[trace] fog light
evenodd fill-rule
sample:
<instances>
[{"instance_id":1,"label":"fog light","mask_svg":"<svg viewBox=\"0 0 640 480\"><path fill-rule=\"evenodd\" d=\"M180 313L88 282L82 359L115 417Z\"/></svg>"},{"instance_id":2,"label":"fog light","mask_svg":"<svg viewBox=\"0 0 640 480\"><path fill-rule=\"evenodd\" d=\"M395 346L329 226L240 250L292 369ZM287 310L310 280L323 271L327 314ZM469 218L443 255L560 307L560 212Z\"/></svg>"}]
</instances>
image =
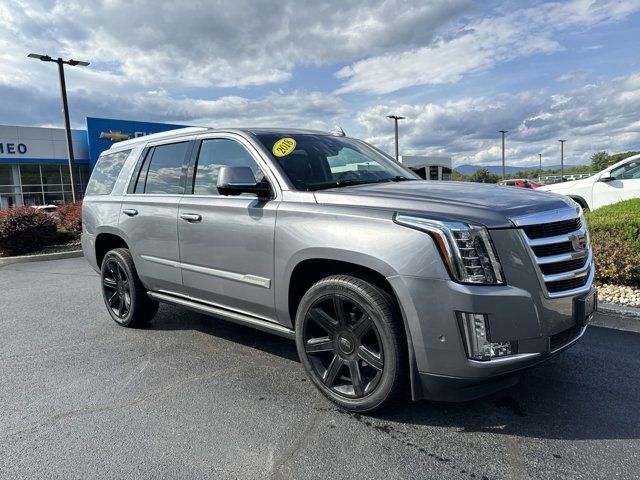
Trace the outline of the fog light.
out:
<instances>
[{"instance_id":1,"label":"fog light","mask_svg":"<svg viewBox=\"0 0 640 480\"><path fill-rule=\"evenodd\" d=\"M470 359L484 361L517 353L517 342L491 342L487 315L483 314L459 312L459 316L467 355Z\"/></svg>"}]
</instances>

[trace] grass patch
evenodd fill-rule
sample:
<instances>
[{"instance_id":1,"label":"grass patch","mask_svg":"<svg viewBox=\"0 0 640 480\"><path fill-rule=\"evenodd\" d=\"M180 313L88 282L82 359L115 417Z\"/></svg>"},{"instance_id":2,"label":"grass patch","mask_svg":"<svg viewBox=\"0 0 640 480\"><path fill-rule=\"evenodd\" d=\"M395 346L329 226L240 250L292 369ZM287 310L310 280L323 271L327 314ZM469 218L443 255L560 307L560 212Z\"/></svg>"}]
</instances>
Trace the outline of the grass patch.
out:
<instances>
[{"instance_id":1,"label":"grass patch","mask_svg":"<svg viewBox=\"0 0 640 480\"><path fill-rule=\"evenodd\" d=\"M591 238L596 266L596 282L640 287L640 199L632 199L606 206L585 214Z\"/></svg>"}]
</instances>

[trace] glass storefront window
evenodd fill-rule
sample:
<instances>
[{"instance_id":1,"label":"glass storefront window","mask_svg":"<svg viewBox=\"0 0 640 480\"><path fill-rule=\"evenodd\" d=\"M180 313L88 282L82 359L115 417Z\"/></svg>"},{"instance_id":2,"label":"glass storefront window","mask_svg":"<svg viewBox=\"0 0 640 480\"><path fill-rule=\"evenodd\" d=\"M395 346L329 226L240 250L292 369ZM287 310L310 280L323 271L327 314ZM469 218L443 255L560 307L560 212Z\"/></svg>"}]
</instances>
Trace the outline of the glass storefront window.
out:
<instances>
[{"instance_id":1,"label":"glass storefront window","mask_svg":"<svg viewBox=\"0 0 640 480\"><path fill-rule=\"evenodd\" d=\"M60 185L62 184L61 171L60 165L42 165L41 168L42 176L42 180L43 184L53 184Z\"/></svg>"},{"instance_id":2,"label":"glass storefront window","mask_svg":"<svg viewBox=\"0 0 640 480\"><path fill-rule=\"evenodd\" d=\"M46 193L44 194L45 204L49 205L52 204L56 204L60 203L64 201L63 193L61 192L53 192L51 193Z\"/></svg>"},{"instance_id":3,"label":"glass storefront window","mask_svg":"<svg viewBox=\"0 0 640 480\"><path fill-rule=\"evenodd\" d=\"M58 164L0 164L0 209L8 208L13 206L54 204L62 202L71 202L73 199L69 179L68 166L65 162ZM89 165L85 164L77 164L75 170L76 189L75 194L77 200L82 199L90 176Z\"/></svg>"},{"instance_id":4,"label":"glass storefront window","mask_svg":"<svg viewBox=\"0 0 640 480\"><path fill-rule=\"evenodd\" d=\"M0 165L0 185L13 185L12 165Z\"/></svg>"},{"instance_id":5,"label":"glass storefront window","mask_svg":"<svg viewBox=\"0 0 640 480\"><path fill-rule=\"evenodd\" d=\"M33 165L25 164L20 166L21 181L22 185L41 185L42 183L40 173L40 165Z\"/></svg>"},{"instance_id":6,"label":"glass storefront window","mask_svg":"<svg viewBox=\"0 0 640 480\"><path fill-rule=\"evenodd\" d=\"M44 202L43 195L41 194L33 194L25 193L23 196L23 200L24 204L29 206L34 205L42 205Z\"/></svg>"}]
</instances>

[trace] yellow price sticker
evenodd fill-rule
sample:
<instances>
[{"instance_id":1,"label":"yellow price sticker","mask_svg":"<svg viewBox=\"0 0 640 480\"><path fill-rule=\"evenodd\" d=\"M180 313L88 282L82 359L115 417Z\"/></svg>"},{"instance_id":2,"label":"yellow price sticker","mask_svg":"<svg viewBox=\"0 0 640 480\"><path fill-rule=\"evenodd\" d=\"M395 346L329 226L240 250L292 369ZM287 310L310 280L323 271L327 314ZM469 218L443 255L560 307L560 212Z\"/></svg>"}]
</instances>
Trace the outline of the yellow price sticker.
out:
<instances>
[{"instance_id":1,"label":"yellow price sticker","mask_svg":"<svg viewBox=\"0 0 640 480\"><path fill-rule=\"evenodd\" d=\"M293 152L296 146L296 141L292 138L286 137L277 141L274 145L272 149L273 155L277 157L283 157Z\"/></svg>"}]
</instances>

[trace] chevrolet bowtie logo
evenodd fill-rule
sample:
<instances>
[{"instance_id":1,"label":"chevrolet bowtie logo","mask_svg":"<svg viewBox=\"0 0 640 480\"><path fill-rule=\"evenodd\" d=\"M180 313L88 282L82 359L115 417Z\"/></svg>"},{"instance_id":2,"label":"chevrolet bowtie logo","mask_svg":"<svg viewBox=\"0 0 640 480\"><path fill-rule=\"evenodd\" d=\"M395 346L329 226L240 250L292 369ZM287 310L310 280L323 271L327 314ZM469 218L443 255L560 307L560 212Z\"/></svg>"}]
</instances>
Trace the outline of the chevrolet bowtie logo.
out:
<instances>
[{"instance_id":1,"label":"chevrolet bowtie logo","mask_svg":"<svg viewBox=\"0 0 640 480\"><path fill-rule=\"evenodd\" d=\"M117 142L127 140L131 138L130 134L120 132L120 131L109 130L108 132L101 132L99 138L102 139L108 139L113 142Z\"/></svg>"}]
</instances>

